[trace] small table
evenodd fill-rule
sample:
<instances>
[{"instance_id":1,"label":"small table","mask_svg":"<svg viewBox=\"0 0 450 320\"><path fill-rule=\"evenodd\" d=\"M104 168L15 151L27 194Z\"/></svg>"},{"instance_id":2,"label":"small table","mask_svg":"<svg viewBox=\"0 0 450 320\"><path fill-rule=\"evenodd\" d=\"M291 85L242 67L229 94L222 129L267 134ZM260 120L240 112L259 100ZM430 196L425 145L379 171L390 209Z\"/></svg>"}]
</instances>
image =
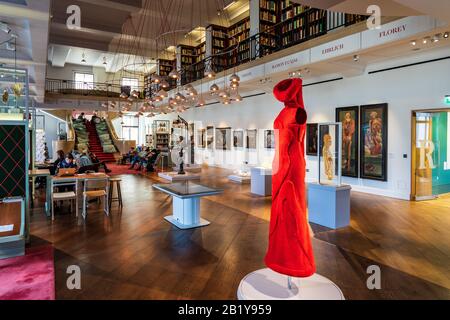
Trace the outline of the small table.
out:
<instances>
[{"instance_id":1,"label":"small table","mask_svg":"<svg viewBox=\"0 0 450 320\"><path fill-rule=\"evenodd\" d=\"M264 196L264 197L272 195L272 169L268 168L260 167L251 168L251 193L257 195Z\"/></svg>"},{"instance_id":2,"label":"small table","mask_svg":"<svg viewBox=\"0 0 450 320\"><path fill-rule=\"evenodd\" d=\"M200 217L200 198L202 197L216 195L223 193L223 190L215 189L194 183L189 181L170 184L158 184L152 186L156 189L172 196L173 200L173 215L165 217L165 219L180 229L189 229L201 227L209 225L210 222Z\"/></svg>"},{"instance_id":3,"label":"small table","mask_svg":"<svg viewBox=\"0 0 450 320\"><path fill-rule=\"evenodd\" d=\"M167 180L171 182L175 182L191 180L200 180L200 175L198 174L186 172L184 175L181 175L176 172L161 172L157 175L161 178Z\"/></svg>"},{"instance_id":4,"label":"small table","mask_svg":"<svg viewBox=\"0 0 450 320\"><path fill-rule=\"evenodd\" d=\"M37 177L45 177L46 179L46 193L45 214L48 216L52 215L51 214L51 205L50 201L51 197L51 177L50 170L48 169L38 169L34 170L29 170L29 177L33 178L32 191L32 197L34 200L35 196L35 192L34 179Z\"/></svg>"}]
</instances>

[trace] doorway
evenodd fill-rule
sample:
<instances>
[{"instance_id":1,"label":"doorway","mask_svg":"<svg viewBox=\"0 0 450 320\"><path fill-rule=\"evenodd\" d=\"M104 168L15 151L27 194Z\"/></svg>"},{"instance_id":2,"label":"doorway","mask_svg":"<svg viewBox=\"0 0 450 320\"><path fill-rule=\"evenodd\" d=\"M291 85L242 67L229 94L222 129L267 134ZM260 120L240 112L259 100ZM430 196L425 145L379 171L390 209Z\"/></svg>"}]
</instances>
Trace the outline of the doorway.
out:
<instances>
[{"instance_id":1,"label":"doorway","mask_svg":"<svg viewBox=\"0 0 450 320\"><path fill-rule=\"evenodd\" d=\"M412 187L411 198L418 201L434 199L443 194L450 193L450 110L446 109L440 110L413 111L412 118L412 181L411 185Z\"/></svg>"}]
</instances>

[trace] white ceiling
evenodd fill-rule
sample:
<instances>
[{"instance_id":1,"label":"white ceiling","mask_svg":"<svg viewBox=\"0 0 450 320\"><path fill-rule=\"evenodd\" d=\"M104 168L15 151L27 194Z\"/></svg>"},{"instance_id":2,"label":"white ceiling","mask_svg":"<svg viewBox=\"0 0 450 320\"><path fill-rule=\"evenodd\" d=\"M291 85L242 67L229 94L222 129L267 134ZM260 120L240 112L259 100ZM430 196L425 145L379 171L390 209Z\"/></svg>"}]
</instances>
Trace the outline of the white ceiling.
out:
<instances>
[{"instance_id":1,"label":"white ceiling","mask_svg":"<svg viewBox=\"0 0 450 320\"><path fill-rule=\"evenodd\" d=\"M0 21L4 22L8 24L13 33L17 35L17 67L27 69L29 73L30 83L30 95L34 97L37 101L43 101L45 90L45 79L47 55L49 23L50 0L44 0L34 1L26 0L21 4L11 3L11 1L0 1ZM14 68L15 62L14 52L4 50L4 45L0 49L0 63ZM8 40L9 36L0 31L0 42ZM14 1L19 3L22 1Z\"/></svg>"}]
</instances>

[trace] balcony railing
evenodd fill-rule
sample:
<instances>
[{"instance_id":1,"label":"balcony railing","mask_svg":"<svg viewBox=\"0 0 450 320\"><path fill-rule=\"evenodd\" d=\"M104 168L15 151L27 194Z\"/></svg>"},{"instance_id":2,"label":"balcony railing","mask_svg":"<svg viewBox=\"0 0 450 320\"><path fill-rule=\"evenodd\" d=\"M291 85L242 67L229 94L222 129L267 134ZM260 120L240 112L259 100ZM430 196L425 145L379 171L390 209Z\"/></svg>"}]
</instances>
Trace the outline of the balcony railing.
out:
<instances>
[{"instance_id":1,"label":"balcony railing","mask_svg":"<svg viewBox=\"0 0 450 320\"><path fill-rule=\"evenodd\" d=\"M90 82L82 82L69 80L51 79L46 79L46 86L45 88L47 93L52 93L72 95L91 96L117 98L119 97L122 91L122 87L119 85L115 85L106 83Z\"/></svg>"}]
</instances>

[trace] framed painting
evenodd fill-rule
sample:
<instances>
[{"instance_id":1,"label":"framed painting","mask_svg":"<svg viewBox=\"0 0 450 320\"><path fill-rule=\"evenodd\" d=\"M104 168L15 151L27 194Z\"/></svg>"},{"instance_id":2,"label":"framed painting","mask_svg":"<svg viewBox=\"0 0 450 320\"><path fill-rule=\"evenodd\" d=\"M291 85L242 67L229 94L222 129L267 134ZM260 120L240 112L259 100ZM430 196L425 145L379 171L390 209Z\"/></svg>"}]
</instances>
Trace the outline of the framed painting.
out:
<instances>
[{"instance_id":1,"label":"framed painting","mask_svg":"<svg viewBox=\"0 0 450 320\"><path fill-rule=\"evenodd\" d=\"M264 133L264 147L267 149L275 149L275 137L274 130L265 130Z\"/></svg>"},{"instance_id":2,"label":"framed painting","mask_svg":"<svg viewBox=\"0 0 450 320\"><path fill-rule=\"evenodd\" d=\"M217 150L231 150L231 128L227 127L229 128L216 128L216 132L215 130L216 136L215 141L216 141L215 145Z\"/></svg>"},{"instance_id":3,"label":"framed painting","mask_svg":"<svg viewBox=\"0 0 450 320\"><path fill-rule=\"evenodd\" d=\"M250 129L252 130L247 130L246 143L246 148L249 149L256 149L257 147L257 129Z\"/></svg>"},{"instance_id":4,"label":"framed painting","mask_svg":"<svg viewBox=\"0 0 450 320\"><path fill-rule=\"evenodd\" d=\"M306 154L312 156L317 156L317 149L318 129L318 124L316 123L310 123L312 124L307 124L306 139Z\"/></svg>"},{"instance_id":5,"label":"framed painting","mask_svg":"<svg viewBox=\"0 0 450 320\"><path fill-rule=\"evenodd\" d=\"M206 146L206 129L201 129L199 130L198 131L198 148L200 148L204 149Z\"/></svg>"},{"instance_id":6,"label":"framed painting","mask_svg":"<svg viewBox=\"0 0 450 320\"><path fill-rule=\"evenodd\" d=\"M214 127L212 126L208 126L206 129L206 143L207 149L213 149L214 141Z\"/></svg>"},{"instance_id":7,"label":"framed painting","mask_svg":"<svg viewBox=\"0 0 450 320\"><path fill-rule=\"evenodd\" d=\"M342 122L342 139L341 143L342 149L341 171L343 176L353 177L357 178L359 171L359 145L358 141L359 133L359 106L352 106L350 107L336 108L336 122Z\"/></svg>"},{"instance_id":8,"label":"framed painting","mask_svg":"<svg viewBox=\"0 0 450 320\"><path fill-rule=\"evenodd\" d=\"M361 124L360 131L360 135L361 139L360 144L360 177L364 179L387 181L387 152L388 130L388 105L386 104L362 105L360 111L361 112L360 119Z\"/></svg>"},{"instance_id":9,"label":"framed painting","mask_svg":"<svg viewBox=\"0 0 450 320\"><path fill-rule=\"evenodd\" d=\"M244 134L243 130L234 130L233 133L233 147L236 148L243 148L244 146Z\"/></svg>"}]
</instances>

